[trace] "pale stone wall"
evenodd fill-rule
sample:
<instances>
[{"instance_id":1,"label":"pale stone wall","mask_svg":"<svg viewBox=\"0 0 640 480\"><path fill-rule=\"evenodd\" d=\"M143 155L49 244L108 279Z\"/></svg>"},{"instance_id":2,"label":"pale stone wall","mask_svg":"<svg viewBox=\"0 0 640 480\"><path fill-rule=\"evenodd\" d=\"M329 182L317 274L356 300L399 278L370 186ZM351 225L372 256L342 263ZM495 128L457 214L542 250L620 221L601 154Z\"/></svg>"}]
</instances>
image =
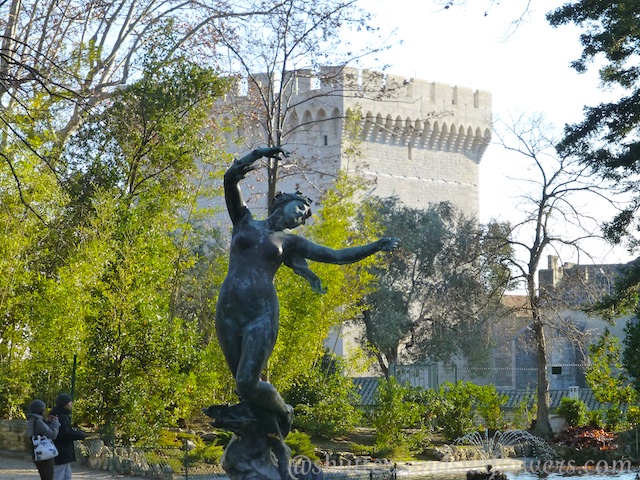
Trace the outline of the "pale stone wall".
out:
<instances>
[{"instance_id":1,"label":"pale stone wall","mask_svg":"<svg viewBox=\"0 0 640 480\"><path fill-rule=\"evenodd\" d=\"M305 72L295 72L287 104L296 105L292 110L283 142L294 154L287 163L294 165L281 171L292 174L279 180L279 190L299 189L315 199L331 184L339 168L361 173L374 182L371 193L381 196L397 195L408 206L422 208L433 202L450 201L468 214L477 215L479 208L479 164L491 136L491 93L467 88L349 68L326 70L332 74L322 78L317 88L313 88L313 79ZM228 95L221 109L228 108L227 116L240 115L244 123L238 130L247 140L246 144L232 148L240 155L248 150L265 144L266 132L257 123L251 113L261 114L253 106L252 87L244 91L238 88L239 94ZM344 152L345 139L344 120L349 109L360 108L362 113L361 158L348 158ZM245 191L251 191L250 205L264 209L265 182L254 174L247 179ZM312 170L298 169L298 165L313 165ZM270 81L264 77L259 82Z\"/></svg>"},{"instance_id":2,"label":"pale stone wall","mask_svg":"<svg viewBox=\"0 0 640 480\"><path fill-rule=\"evenodd\" d=\"M0 420L0 450L19 451L27 452L27 444L25 443L27 427L26 426L26 420Z\"/></svg>"}]
</instances>

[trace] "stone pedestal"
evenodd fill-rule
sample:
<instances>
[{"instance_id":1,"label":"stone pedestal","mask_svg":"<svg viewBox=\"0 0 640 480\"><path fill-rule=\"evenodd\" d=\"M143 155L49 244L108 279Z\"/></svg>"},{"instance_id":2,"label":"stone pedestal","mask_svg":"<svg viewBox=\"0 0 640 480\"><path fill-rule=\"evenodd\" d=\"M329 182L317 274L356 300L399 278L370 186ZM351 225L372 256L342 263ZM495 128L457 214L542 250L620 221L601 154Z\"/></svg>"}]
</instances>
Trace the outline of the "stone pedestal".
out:
<instances>
[{"instance_id":1,"label":"stone pedestal","mask_svg":"<svg viewBox=\"0 0 640 480\"><path fill-rule=\"evenodd\" d=\"M235 405L212 405L202 411L214 420L211 424L215 427L233 432L233 436L221 459L221 465L231 480L306 480L309 475L305 472L300 473L290 468L291 449L283 442L291 427L291 419L281 419L273 412L245 401L241 402ZM315 472L314 479L322 480L322 474Z\"/></svg>"}]
</instances>

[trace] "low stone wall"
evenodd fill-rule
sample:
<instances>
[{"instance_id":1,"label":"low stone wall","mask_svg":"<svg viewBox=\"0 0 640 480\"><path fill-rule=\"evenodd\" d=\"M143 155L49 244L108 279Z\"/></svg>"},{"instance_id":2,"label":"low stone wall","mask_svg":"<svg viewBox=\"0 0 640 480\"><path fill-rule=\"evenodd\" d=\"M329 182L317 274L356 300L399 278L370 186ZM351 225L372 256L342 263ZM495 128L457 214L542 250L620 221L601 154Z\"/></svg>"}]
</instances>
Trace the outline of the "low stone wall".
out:
<instances>
[{"instance_id":1,"label":"low stone wall","mask_svg":"<svg viewBox=\"0 0 640 480\"><path fill-rule=\"evenodd\" d=\"M26 433L27 429L25 420L20 419L16 420L0 420L0 449L18 452L28 452L26 442L27 438Z\"/></svg>"}]
</instances>

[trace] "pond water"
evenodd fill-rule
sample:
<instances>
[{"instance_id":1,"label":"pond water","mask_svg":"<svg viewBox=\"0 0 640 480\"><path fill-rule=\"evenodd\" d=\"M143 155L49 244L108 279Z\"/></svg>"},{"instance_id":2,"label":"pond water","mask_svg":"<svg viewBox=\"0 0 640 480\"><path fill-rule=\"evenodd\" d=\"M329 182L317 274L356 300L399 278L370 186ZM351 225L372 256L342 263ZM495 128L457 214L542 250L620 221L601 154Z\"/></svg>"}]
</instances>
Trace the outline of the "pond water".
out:
<instances>
[{"instance_id":1,"label":"pond water","mask_svg":"<svg viewBox=\"0 0 640 480\"><path fill-rule=\"evenodd\" d=\"M560 473L551 473L547 475L539 475L534 473L519 471L521 472L504 471L509 480L564 480L569 479L592 480L601 480L604 478L614 480L640 480L637 471L620 473L583 473L572 475ZM446 474L437 474L422 476L417 476L405 477L406 479L417 480L462 480L466 479L466 473L461 472Z\"/></svg>"},{"instance_id":2,"label":"pond water","mask_svg":"<svg viewBox=\"0 0 640 480\"><path fill-rule=\"evenodd\" d=\"M586 480L601 480L604 478L609 478L613 480L636 480L640 478L636 472L618 473L586 473L574 475L570 475L559 473L552 473L543 477L533 473L525 472L505 472L509 479L518 480L539 480L544 477L547 480L555 480L571 478Z\"/></svg>"}]
</instances>

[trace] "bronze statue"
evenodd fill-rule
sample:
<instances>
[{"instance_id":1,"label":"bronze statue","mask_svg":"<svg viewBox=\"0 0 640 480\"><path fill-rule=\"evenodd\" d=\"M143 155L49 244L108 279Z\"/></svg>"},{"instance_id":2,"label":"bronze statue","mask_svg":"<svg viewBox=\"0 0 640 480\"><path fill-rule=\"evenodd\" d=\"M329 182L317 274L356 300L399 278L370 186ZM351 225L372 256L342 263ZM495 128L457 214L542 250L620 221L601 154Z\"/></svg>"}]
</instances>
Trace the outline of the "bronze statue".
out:
<instances>
[{"instance_id":1,"label":"bronze statue","mask_svg":"<svg viewBox=\"0 0 640 480\"><path fill-rule=\"evenodd\" d=\"M287 231L303 224L311 216L310 200L299 193L278 193L269 207L268 217L262 221L254 219L243 199L238 183L254 168L255 162L263 157L289 156L287 152L278 147L256 149L233 163L224 174L224 186L226 205L233 225L228 272L220 290L216 310L216 329L219 342L236 384L236 391L240 398L254 407L252 411L271 412L275 418L275 425L270 430L283 440L290 428L293 416L293 408L286 404L276 389L269 383L262 380L261 376L276 342L279 323L279 305L273 279L278 268L284 264L309 281L314 292L325 293L320 280L309 268L307 260L336 264L354 263L379 251L393 251L400 241L395 238L383 238L367 245L342 249L333 249L320 245ZM235 433L240 433L242 429L234 424ZM216 413L210 409L209 414L214 417ZM255 416L265 416L256 412Z\"/></svg>"}]
</instances>

